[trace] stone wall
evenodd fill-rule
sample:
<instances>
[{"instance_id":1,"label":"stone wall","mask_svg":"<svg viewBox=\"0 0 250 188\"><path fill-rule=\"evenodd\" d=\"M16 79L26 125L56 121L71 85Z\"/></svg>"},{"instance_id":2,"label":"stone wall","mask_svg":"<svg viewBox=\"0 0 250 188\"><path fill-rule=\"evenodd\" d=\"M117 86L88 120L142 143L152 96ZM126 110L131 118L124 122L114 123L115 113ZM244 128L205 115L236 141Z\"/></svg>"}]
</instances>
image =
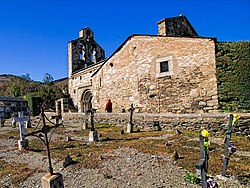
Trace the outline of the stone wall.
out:
<instances>
[{"instance_id":1,"label":"stone wall","mask_svg":"<svg viewBox=\"0 0 250 188\"><path fill-rule=\"evenodd\" d=\"M85 91L90 90L92 89L91 76L102 64L103 63L99 63L99 64L92 65L92 66L85 69L74 74L69 78L68 83L68 87L69 93L73 101L74 105L79 112L81 112L83 99L82 98Z\"/></svg>"},{"instance_id":2,"label":"stone wall","mask_svg":"<svg viewBox=\"0 0 250 188\"><path fill-rule=\"evenodd\" d=\"M195 30L190 23L186 17L181 15L181 16L170 18L166 18L158 22L157 21L158 27L158 33L159 35L172 36L193 36L198 36L197 32Z\"/></svg>"},{"instance_id":3,"label":"stone wall","mask_svg":"<svg viewBox=\"0 0 250 188\"><path fill-rule=\"evenodd\" d=\"M184 130L195 131L199 131L205 128L209 130L212 134L216 134L220 135L225 133L228 129L229 113L216 113L212 114L208 113L200 114L153 114L133 113L133 122L137 131L137 129L149 131L157 129L159 125L162 130L174 130L178 129L182 131ZM126 126L129 122L130 113L96 113L94 116L94 121L101 123L107 123L118 126ZM240 116L240 120L237 126L233 127L233 133L236 133L238 135L250 135L250 113L245 114L237 114ZM64 124L67 125L69 123L84 122L84 113L63 113ZM53 115L48 113L47 115Z\"/></svg>"},{"instance_id":4,"label":"stone wall","mask_svg":"<svg viewBox=\"0 0 250 188\"><path fill-rule=\"evenodd\" d=\"M99 112L104 112L105 104L109 98L113 103L113 111L117 113L129 108L131 103L133 103L137 112L158 113L204 113L213 111L218 108L217 81L216 76L215 53L215 43L213 39L207 38L195 38L173 37L135 35L129 38L125 42L114 55L110 57L98 72L92 78L93 106ZM170 68L169 73L163 75L159 72L160 60L168 60Z\"/></svg>"}]
</instances>

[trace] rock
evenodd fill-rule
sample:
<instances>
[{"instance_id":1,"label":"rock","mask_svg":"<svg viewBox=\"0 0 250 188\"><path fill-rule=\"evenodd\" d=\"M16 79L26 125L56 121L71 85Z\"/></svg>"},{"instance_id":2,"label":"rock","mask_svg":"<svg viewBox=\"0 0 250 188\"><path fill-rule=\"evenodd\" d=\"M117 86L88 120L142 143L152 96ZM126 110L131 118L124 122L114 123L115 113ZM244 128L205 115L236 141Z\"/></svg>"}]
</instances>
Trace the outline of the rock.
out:
<instances>
[{"instance_id":1,"label":"rock","mask_svg":"<svg viewBox=\"0 0 250 188\"><path fill-rule=\"evenodd\" d=\"M65 168L70 165L74 163L73 159L69 156L71 155L67 155L67 156L64 161L63 164L64 169Z\"/></svg>"},{"instance_id":2,"label":"rock","mask_svg":"<svg viewBox=\"0 0 250 188\"><path fill-rule=\"evenodd\" d=\"M176 134L180 134L181 136L182 132L178 129L176 129Z\"/></svg>"},{"instance_id":3,"label":"rock","mask_svg":"<svg viewBox=\"0 0 250 188\"><path fill-rule=\"evenodd\" d=\"M167 141L165 145L166 146L171 146L170 142Z\"/></svg>"},{"instance_id":4,"label":"rock","mask_svg":"<svg viewBox=\"0 0 250 188\"><path fill-rule=\"evenodd\" d=\"M72 141L72 138L69 136L67 136L66 139L67 142Z\"/></svg>"},{"instance_id":5,"label":"rock","mask_svg":"<svg viewBox=\"0 0 250 188\"><path fill-rule=\"evenodd\" d=\"M99 157L99 160L103 160L104 158L101 154Z\"/></svg>"},{"instance_id":6,"label":"rock","mask_svg":"<svg viewBox=\"0 0 250 188\"><path fill-rule=\"evenodd\" d=\"M180 159L180 157L177 151L174 151L173 156L172 154L172 159L175 161L179 159Z\"/></svg>"}]
</instances>

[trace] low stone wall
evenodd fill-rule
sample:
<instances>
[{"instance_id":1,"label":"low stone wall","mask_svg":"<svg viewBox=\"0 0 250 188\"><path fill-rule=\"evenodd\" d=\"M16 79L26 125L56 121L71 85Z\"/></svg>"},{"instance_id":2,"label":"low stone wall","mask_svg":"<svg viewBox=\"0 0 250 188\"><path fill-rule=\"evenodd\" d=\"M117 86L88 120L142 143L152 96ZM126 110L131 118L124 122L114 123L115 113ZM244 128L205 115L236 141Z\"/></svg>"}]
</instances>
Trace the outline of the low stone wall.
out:
<instances>
[{"instance_id":1,"label":"low stone wall","mask_svg":"<svg viewBox=\"0 0 250 188\"><path fill-rule=\"evenodd\" d=\"M154 130L159 128L159 127L163 130L174 130L178 129L180 130L199 131L205 128L209 130L213 134L223 134L227 131L228 127L229 113L219 113L187 114L153 114L137 113L133 113L133 122L135 126L141 130ZM114 125L121 126L125 126L129 123L130 115L129 113L95 113L94 118L94 122L104 123L108 123ZM240 116L240 120L237 126L233 127L233 133L236 133L238 135L250 135L250 113L245 113L243 114L237 114ZM63 119L65 123L69 123L84 122L85 114L83 113L63 113ZM47 115L52 115L51 113Z\"/></svg>"}]
</instances>

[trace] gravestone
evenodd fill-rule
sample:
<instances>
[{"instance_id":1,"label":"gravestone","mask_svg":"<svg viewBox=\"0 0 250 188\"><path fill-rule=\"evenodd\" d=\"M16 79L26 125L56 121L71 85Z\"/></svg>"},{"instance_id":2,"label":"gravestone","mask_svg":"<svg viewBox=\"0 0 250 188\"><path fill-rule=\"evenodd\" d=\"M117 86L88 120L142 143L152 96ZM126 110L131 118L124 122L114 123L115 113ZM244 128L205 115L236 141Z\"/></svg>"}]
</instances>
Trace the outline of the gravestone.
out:
<instances>
[{"instance_id":1,"label":"gravestone","mask_svg":"<svg viewBox=\"0 0 250 188\"><path fill-rule=\"evenodd\" d=\"M58 173L50 174L49 172L48 174L42 177L42 187L45 188L64 188L63 179L62 174Z\"/></svg>"},{"instance_id":2,"label":"gravestone","mask_svg":"<svg viewBox=\"0 0 250 188\"><path fill-rule=\"evenodd\" d=\"M204 144L204 138L201 134L200 137L200 159L196 166L196 172L199 178L200 176L201 178L201 184L202 188L206 188L206 177L207 179L206 175L208 171L208 153L205 149Z\"/></svg>"},{"instance_id":3,"label":"gravestone","mask_svg":"<svg viewBox=\"0 0 250 188\"><path fill-rule=\"evenodd\" d=\"M4 127L5 119L4 120L5 116L5 111L4 106L0 106L0 127Z\"/></svg>"},{"instance_id":4,"label":"gravestone","mask_svg":"<svg viewBox=\"0 0 250 188\"><path fill-rule=\"evenodd\" d=\"M26 121L25 124L25 128L31 128L31 122L29 117L29 121Z\"/></svg>"},{"instance_id":5,"label":"gravestone","mask_svg":"<svg viewBox=\"0 0 250 188\"><path fill-rule=\"evenodd\" d=\"M21 112L18 112L18 117L14 117L12 123L19 123L20 136L20 140L18 140L18 144L19 150L26 149L28 146L28 141L25 136L25 130L24 123L31 120L30 119L29 117L24 117L22 110Z\"/></svg>"},{"instance_id":6,"label":"gravestone","mask_svg":"<svg viewBox=\"0 0 250 188\"><path fill-rule=\"evenodd\" d=\"M5 120L4 117L4 112L0 112L0 127L4 127Z\"/></svg>"},{"instance_id":7,"label":"gravestone","mask_svg":"<svg viewBox=\"0 0 250 188\"><path fill-rule=\"evenodd\" d=\"M61 119L62 119L62 115L58 114L59 115L53 115L52 114L51 119L54 119L54 124L57 125L59 124Z\"/></svg>"},{"instance_id":8,"label":"gravestone","mask_svg":"<svg viewBox=\"0 0 250 188\"><path fill-rule=\"evenodd\" d=\"M233 115L231 113L229 117L228 130L226 134L225 145L225 150L223 163L222 172L222 176L225 176L226 174L226 169L229 162L229 148L231 136L232 130Z\"/></svg>"},{"instance_id":9,"label":"gravestone","mask_svg":"<svg viewBox=\"0 0 250 188\"><path fill-rule=\"evenodd\" d=\"M91 125L91 129L89 133L89 141L99 142L98 141L98 134L96 130L95 131L94 122L94 113L96 109L91 108L88 112L90 113Z\"/></svg>"},{"instance_id":10,"label":"gravestone","mask_svg":"<svg viewBox=\"0 0 250 188\"><path fill-rule=\"evenodd\" d=\"M85 111L85 114L83 128L84 130L88 128L88 120L89 116L88 111Z\"/></svg>"},{"instance_id":11,"label":"gravestone","mask_svg":"<svg viewBox=\"0 0 250 188\"><path fill-rule=\"evenodd\" d=\"M135 109L133 106L133 103L132 103L130 108L128 110L130 113L130 120L128 125L127 126L127 133L132 133L133 131L133 113Z\"/></svg>"}]
</instances>

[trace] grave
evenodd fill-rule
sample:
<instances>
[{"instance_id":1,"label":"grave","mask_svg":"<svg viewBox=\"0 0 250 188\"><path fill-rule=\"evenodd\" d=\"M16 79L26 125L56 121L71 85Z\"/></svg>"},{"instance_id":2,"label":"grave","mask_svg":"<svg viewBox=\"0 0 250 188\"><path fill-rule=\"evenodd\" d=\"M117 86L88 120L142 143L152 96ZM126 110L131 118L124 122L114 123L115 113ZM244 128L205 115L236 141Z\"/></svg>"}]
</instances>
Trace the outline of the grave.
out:
<instances>
[{"instance_id":1,"label":"grave","mask_svg":"<svg viewBox=\"0 0 250 188\"><path fill-rule=\"evenodd\" d=\"M222 176L226 176L226 169L229 162L229 148L231 136L232 130L233 115L231 113L229 116L228 130L226 134L225 143L225 150L223 163L222 172Z\"/></svg>"},{"instance_id":2,"label":"grave","mask_svg":"<svg viewBox=\"0 0 250 188\"><path fill-rule=\"evenodd\" d=\"M51 119L54 119L54 124L57 125L61 122L59 121L62 120L62 115L58 114L60 115L53 115L52 114Z\"/></svg>"},{"instance_id":3,"label":"grave","mask_svg":"<svg viewBox=\"0 0 250 188\"><path fill-rule=\"evenodd\" d=\"M90 112L91 125L91 129L89 133L89 141L92 141L97 142L98 140L98 134L94 127L94 114L96 110L96 109L91 108L88 112L89 114Z\"/></svg>"},{"instance_id":4,"label":"grave","mask_svg":"<svg viewBox=\"0 0 250 188\"><path fill-rule=\"evenodd\" d=\"M23 111L19 112L18 113L18 117L14 117L12 123L13 124L19 123L20 136L20 140L18 140L18 144L19 150L22 150L27 148L28 146L28 139L26 139L25 134L25 129L24 124L25 122L29 122L30 120L30 118L28 117L24 117L23 112Z\"/></svg>"},{"instance_id":5,"label":"grave","mask_svg":"<svg viewBox=\"0 0 250 188\"><path fill-rule=\"evenodd\" d=\"M63 179L62 174L58 173L52 174L49 173L42 177L42 187L45 188L64 188Z\"/></svg>"},{"instance_id":6,"label":"grave","mask_svg":"<svg viewBox=\"0 0 250 188\"><path fill-rule=\"evenodd\" d=\"M5 118L4 120L5 115L4 111L4 107L1 107L0 105L0 127L4 127L4 126Z\"/></svg>"},{"instance_id":7,"label":"grave","mask_svg":"<svg viewBox=\"0 0 250 188\"><path fill-rule=\"evenodd\" d=\"M46 146L47 156L48 156L49 168L49 173L42 177L41 182L42 180L42 187L45 188L64 188L62 174L58 173L54 173L53 170L50 153L49 142L50 144L50 139L48 139L48 134L52 128L53 129L54 129L63 124L57 124L50 121L49 118L46 117L44 113L43 108L41 108L41 112L43 124L43 126L41 130L35 131L26 135L27 136L35 136L41 139ZM54 126L50 126L46 125L45 118L48 122L49 120L49 123L54 124ZM42 133L44 136L44 138L41 138L40 134Z\"/></svg>"},{"instance_id":8,"label":"grave","mask_svg":"<svg viewBox=\"0 0 250 188\"><path fill-rule=\"evenodd\" d=\"M196 172L199 178L200 176L201 180L201 184L202 188L206 188L206 183L208 168L208 157L209 159L208 152L208 147L206 150L204 144L205 139L209 139L205 137L204 138L201 134L200 136L200 159L196 166Z\"/></svg>"},{"instance_id":9,"label":"grave","mask_svg":"<svg viewBox=\"0 0 250 188\"><path fill-rule=\"evenodd\" d=\"M133 103L132 103L130 108L128 110L130 113L130 120L128 125L127 126L127 133L132 133L133 131L133 113L135 109L133 106Z\"/></svg>"},{"instance_id":10,"label":"grave","mask_svg":"<svg viewBox=\"0 0 250 188\"><path fill-rule=\"evenodd\" d=\"M88 111L85 111L85 114L83 128L84 130L88 128L88 120L89 116Z\"/></svg>"},{"instance_id":11,"label":"grave","mask_svg":"<svg viewBox=\"0 0 250 188\"><path fill-rule=\"evenodd\" d=\"M4 127L5 120L3 116L0 116L0 127Z\"/></svg>"}]
</instances>

